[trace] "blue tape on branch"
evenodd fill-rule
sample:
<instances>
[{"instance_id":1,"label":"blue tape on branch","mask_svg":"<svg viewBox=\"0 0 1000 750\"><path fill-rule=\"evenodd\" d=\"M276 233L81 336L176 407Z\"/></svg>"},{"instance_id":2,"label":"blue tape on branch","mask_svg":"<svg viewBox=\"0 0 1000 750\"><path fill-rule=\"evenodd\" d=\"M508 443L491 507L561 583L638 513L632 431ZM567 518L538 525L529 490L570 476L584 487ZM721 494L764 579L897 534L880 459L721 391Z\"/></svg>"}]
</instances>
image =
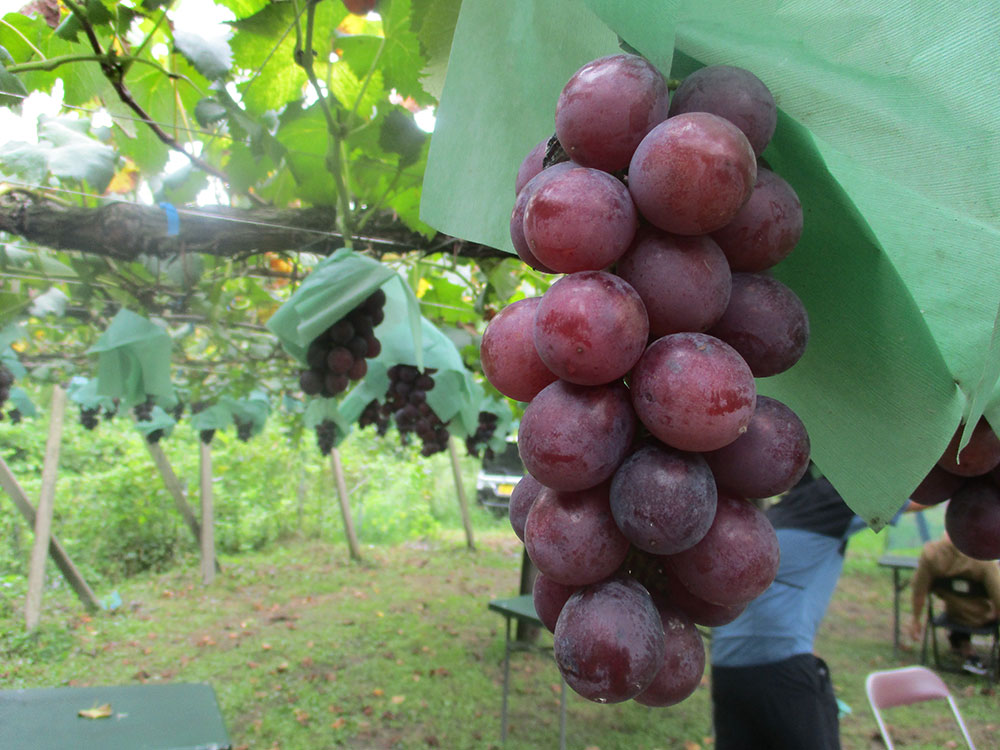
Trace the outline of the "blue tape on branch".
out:
<instances>
[{"instance_id":1,"label":"blue tape on branch","mask_svg":"<svg viewBox=\"0 0 1000 750\"><path fill-rule=\"evenodd\" d=\"M172 204L166 202L162 202L158 204L164 211L166 215L167 227L167 236L175 236L180 234L180 219L177 210Z\"/></svg>"}]
</instances>

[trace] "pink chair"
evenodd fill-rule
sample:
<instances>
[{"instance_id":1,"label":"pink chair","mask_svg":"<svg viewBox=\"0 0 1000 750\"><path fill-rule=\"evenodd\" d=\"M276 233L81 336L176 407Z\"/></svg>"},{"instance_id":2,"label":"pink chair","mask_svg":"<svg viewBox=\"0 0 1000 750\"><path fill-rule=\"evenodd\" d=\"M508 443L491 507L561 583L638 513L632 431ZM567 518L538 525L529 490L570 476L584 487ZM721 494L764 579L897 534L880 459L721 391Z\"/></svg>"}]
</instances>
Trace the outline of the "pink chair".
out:
<instances>
[{"instance_id":1,"label":"pink chair","mask_svg":"<svg viewBox=\"0 0 1000 750\"><path fill-rule=\"evenodd\" d=\"M895 749L880 711L889 708L926 701L942 699L948 702L961 731L970 749L975 750L973 742L958 708L947 687L938 675L926 667L913 666L873 672L867 676L865 686L869 702L888 750Z\"/></svg>"}]
</instances>

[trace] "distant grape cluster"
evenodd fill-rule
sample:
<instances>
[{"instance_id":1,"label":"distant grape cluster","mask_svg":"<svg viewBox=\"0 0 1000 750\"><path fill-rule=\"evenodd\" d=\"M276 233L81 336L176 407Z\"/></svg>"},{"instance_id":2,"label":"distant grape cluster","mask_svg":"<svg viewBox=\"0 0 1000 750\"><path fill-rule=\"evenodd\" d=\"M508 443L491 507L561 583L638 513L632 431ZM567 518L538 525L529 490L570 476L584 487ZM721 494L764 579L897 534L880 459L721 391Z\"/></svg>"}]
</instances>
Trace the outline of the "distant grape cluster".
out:
<instances>
[{"instance_id":1,"label":"distant grape cluster","mask_svg":"<svg viewBox=\"0 0 1000 750\"><path fill-rule=\"evenodd\" d=\"M215 429L204 429L199 431L199 440L206 445L210 445L215 436ZM202 400L191 404L191 412L193 416L208 408L208 404Z\"/></svg>"},{"instance_id":2,"label":"distant grape cluster","mask_svg":"<svg viewBox=\"0 0 1000 750\"><path fill-rule=\"evenodd\" d=\"M374 330L384 319L385 292L380 289L374 292L348 314L330 326L309 345L306 355L308 369L300 372L300 386L305 394L311 396L334 397L346 390L352 381L362 380L367 372L367 359L377 357L381 351L381 344L374 334Z\"/></svg>"},{"instance_id":3,"label":"distant grape cluster","mask_svg":"<svg viewBox=\"0 0 1000 750\"><path fill-rule=\"evenodd\" d=\"M248 442L252 435L254 424L252 420L242 418L237 415L233 415L233 419L237 432L238 439L243 442Z\"/></svg>"},{"instance_id":4,"label":"distant grape cluster","mask_svg":"<svg viewBox=\"0 0 1000 750\"><path fill-rule=\"evenodd\" d=\"M325 456L330 454L336 443L338 434L338 428L335 422L328 419L326 419L316 425L315 430L317 445L321 454Z\"/></svg>"},{"instance_id":5,"label":"distant grape cluster","mask_svg":"<svg viewBox=\"0 0 1000 750\"><path fill-rule=\"evenodd\" d=\"M80 411L80 423L86 430L91 431L95 429L98 425L101 412L101 407L94 407L90 408L81 406Z\"/></svg>"},{"instance_id":6,"label":"distant grape cluster","mask_svg":"<svg viewBox=\"0 0 1000 750\"><path fill-rule=\"evenodd\" d=\"M133 414L137 422L148 422L152 421L154 402L152 396L147 396L145 401L135 405L133 408ZM162 439L165 433L164 429L158 428L149 432L146 436L146 441L150 444L156 444Z\"/></svg>"},{"instance_id":7,"label":"distant grape cluster","mask_svg":"<svg viewBox=\"0 0 1000 750\"><path fill-rule=\"evenodd\" d=\"M363 429L369 426L375 426L377 434L381 437L387 433L390 425L389 415L384 413L378 400L374 399L367 404L359 416L358 421L359 428Z\"/></svg>"},{"instance_id":8,"label":"distant grape cluster","mask_svg":"<svg viewBox=\"0 0 1000 750\"><path fill-rule=\"evenodd\" d=\"M494 412L483 411L478 414L478 422L476 431L465 440L467 454L478 457L481 448L485 458L489 459L493 458L493 451L488 446L489 441L493 438L498 422L498 417Z\"/></svg>"},{"instance_id":9,"label":"distant grape cluster","mask_svg":"<svg viewBox=\"0 0 1000 750\"><path fill-rule=\"evenodd\" d=\"M406 444L411 434L415 434L421 441L421 455L427 457L447 449L449 434L446 426L439 418L427 402L427 392L433 389L435 385L433 375L437 370L430 368L422 372L415 366L402 364L398 364L389 368L388 375L390 381L381 410L384 417L391 414L404 444Z\"/></svg>"},{"instance_id":10,"label":"distant grape cluster","mask_svg":"<svg viewBox=\"0 0 1000 750\"><path fill-rule=\"evenodd\" d=\"M804 424L786 404L756 394L756 379L788 370L803 355L810 331L804 306L792 290L764 272L790 254L802 232L803 212L793 188L757 160L776 129L776 107L769 89L749 71L728 66L707 67L684 79L671 100L662 74L642 57L621 53L587 63L569 79L555 107L556 135L532 149L518 170L510 228L513 245L523 261L539 271L563 274L542 296L510 303L489 322L480 345L483 372L500 393L527 404L518 431L518 449L528 473L516 487L509 506L511 523L539 572L533 594L537 613L554 635L555 658L568 685L585 698L605 704L633 699L648 706L669 706L686 698L701 683L706 653L696 626L728 623L772 583L780 555L775 532L752 500L778 495L794 486L808 468L810 447Z\"/></svg>"},{"instance_id":11,"label":"distant grape cluster","mask_svg":"<svg viewBox=\"0 0 1000 750\"><path fill-rule=\"evenodd\" d=\"M10 369L0 362L0 418L2 418L2 408L4 403L10 396L10 392L14 382L15 378Z\"/></svg>"}]
</instances>

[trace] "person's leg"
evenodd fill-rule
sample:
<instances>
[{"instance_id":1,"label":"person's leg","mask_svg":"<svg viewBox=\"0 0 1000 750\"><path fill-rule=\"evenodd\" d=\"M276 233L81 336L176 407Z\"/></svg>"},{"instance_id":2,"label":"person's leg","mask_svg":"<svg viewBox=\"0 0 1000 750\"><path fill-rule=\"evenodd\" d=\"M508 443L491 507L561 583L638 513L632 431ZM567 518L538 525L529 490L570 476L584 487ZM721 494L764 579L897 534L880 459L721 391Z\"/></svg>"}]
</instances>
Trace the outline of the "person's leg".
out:
<instances>
[{"instance_id":1,"label":"person's leg","mask_svg":"<svg viewBox=\"0 0 1000 750\"><path fill-rule=\"evenodd\" d=\"M963 657L969 657L975 654L970 635L962 632L949 631L948 637L952 650Z\"/></svg>"},{"instance_id":2,"label":"person's leg","mask_svg":"<svg viewBox=\"0 0 1000 750\"><path fill-rule=\"evenodd\" d=\"M787 660L775 666L764 714L767 718L768 731L767 746L770 750L840 750L838 708L828 667L822 660L811 654L803 654Z\"/></svg>"},{"instance_id":3,"label":"person's leg","mask_svg":"<svg viewBox=\"0 0 1000 750\"><path fill-rule=\"evenodd\" d=\"M712 715L714 732L714 750L767 750L763 737L758 737L758 729L754 720L757 712L756 703L766 689L761 680L761 669L767 668L753 667L713 667L711 674Z\"/></svg>"}]
</instances>

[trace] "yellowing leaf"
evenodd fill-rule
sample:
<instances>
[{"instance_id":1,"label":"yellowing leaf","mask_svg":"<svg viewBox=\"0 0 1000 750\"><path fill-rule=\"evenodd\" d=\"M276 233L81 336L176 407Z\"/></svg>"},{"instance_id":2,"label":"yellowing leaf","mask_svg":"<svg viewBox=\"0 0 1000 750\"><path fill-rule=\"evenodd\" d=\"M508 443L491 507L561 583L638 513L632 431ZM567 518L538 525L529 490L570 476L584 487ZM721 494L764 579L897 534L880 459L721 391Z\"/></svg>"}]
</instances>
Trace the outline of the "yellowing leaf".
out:
<instances>
[{"instance_id":1,"label":"yellowing leaf","mask_svg":"<svg viewBox=\"0 0 1000 750\"><path fill-rule=\"evenodd\" d=\"M123 194L132 192L136 189L140 175L139 170L134 164L129 163L129 165L115 173L106 190L107 193L114 193Z\"/></svg>"},{"instance_id":2,"label":"yellowing leaf","mask_svg":"<svg viewBox=\"0 0 1000 750\"><path fill-rule=\"evenodd\" d=\"M430 283L426 279L421 277L418 282L416 293L417 298L423 298L424 296L431 287Z\"/></svg>"},{"instance_id":3,"label":"yellowing leaf","mask_svg":"<svg viewBox=\"0 0 1000 750\"><path fill-rule=\"evenodd\" d=\"M78 715L83 718L94 719L108 718L113 714L110 703L99 706L95 706L89 709L78 710Z\"/></svg>"}]
</instances>

